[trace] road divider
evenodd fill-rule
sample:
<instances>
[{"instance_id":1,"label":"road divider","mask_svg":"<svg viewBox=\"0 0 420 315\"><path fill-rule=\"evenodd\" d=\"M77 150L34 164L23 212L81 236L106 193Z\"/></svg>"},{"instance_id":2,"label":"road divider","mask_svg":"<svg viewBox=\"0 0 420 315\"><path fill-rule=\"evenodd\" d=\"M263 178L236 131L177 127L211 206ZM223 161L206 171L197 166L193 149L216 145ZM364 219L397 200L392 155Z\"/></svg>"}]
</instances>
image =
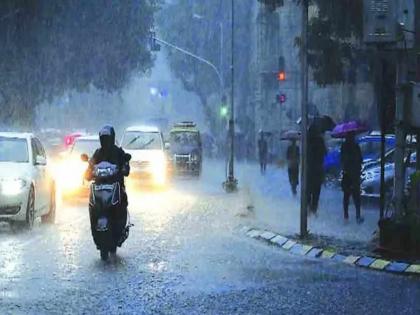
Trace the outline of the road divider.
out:
<instances>
[{"instance_id":1,"label":"road divider","mask_svg":"<svg viewBox=\"0 0 420 315\"><path fill-rule=\"evenodd\" d=\"M367 256L347 255L335 252L335 251L329 248L322 248L316 247L303 243L298 240L289 238L285 236L266 230L261 230L246 226L241 226L240 231L250 238L263 241L271 245L282 249L296 255L305 256L311 258L320 258L326 260L330 260L358 267L393 273L402 274L420 275L420 264L412 264L407 262L395 261L391 261L381 258Z\"/></svg>"}]
</instances>

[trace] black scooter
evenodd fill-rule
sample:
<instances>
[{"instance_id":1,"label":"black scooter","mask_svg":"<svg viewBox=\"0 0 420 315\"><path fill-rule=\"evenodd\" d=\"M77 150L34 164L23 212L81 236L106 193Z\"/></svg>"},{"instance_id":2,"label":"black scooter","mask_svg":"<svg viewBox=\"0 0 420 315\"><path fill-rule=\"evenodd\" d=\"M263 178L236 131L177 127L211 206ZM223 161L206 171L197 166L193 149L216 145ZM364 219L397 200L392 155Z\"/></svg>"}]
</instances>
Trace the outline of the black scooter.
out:
<instances>
[{"instance_id":1,"label":"black scooter","mask_svg":"<svg viewBox=\"0 0 420 315\"><path fill-rule=\"evenodd\" d=\"M102 162L94 166L93 173L93 181L90 186L89 203L89 211L91 224L91 228L93 239L99 251L102 260L107 260L110 252L116 252L117 246L121 246L128 236L130 224L126 224L119 241L115 241L113 234L113 230L116 226L115 214L121 206L122 188L118 180L119 170L117 166L108 162ZM87 156L82 155L82 160L86 160ZM127 155L128 160L131 156Z\"/></svg>"}]
</instances>

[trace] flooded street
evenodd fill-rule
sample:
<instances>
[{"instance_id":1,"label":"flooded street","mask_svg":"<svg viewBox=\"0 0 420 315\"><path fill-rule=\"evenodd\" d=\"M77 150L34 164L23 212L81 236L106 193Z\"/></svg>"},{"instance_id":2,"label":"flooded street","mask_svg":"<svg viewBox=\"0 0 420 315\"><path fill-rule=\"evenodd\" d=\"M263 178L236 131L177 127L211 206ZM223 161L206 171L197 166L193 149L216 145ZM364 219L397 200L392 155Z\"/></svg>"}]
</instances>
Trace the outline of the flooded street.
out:
<instances>
[{"instance_id":1,"label":"flooded street","mask_svg":"<svg viewBox=\"0 0 420 315\"><path fill-rule=\"evenodd\" d=\"M128 190L131 221L134 225L126 242L118 251L116 259L106 262L102 262L91 238L87 207L84 201L59 205L56 224L52 226L37 225L32 232L13 232L6 226L2 226L0 237L0 314L7 314L198 314L202 313L227 314L329 313L331 309L349 314L361 312L374 313L378 306L376 296L381 295L380 309L383 314L414 313L420 311L420 304L417 298L420 287L415 279L368 271L336 263L313 260L292 255L249 239L238 231L242 223L251 221L246 214L246 198L243 193L225 194L217 179L217 168L211 167L198 179L177 179L167 190L157 191L139 187Z\"/></svg>"}]
</instances>

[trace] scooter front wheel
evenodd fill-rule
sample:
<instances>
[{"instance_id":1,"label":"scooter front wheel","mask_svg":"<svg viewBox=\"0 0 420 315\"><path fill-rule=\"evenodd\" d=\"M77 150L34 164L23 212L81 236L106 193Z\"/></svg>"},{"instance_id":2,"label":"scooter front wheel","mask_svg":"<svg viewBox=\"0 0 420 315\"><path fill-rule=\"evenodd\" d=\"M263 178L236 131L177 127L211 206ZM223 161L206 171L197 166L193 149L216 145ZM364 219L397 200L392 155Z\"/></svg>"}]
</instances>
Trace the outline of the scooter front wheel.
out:
<instances>
[{"instance_id":1,"label":"scooter front wheel","mask_svg":"<svg viewBox=\"0 0 420 315\"><path fill-rule=\"evenodd\" d=\"M105 261L108 260L109 254L108 250L102 249L100 251L101 260Z\"/></svg>"}]
</instances>

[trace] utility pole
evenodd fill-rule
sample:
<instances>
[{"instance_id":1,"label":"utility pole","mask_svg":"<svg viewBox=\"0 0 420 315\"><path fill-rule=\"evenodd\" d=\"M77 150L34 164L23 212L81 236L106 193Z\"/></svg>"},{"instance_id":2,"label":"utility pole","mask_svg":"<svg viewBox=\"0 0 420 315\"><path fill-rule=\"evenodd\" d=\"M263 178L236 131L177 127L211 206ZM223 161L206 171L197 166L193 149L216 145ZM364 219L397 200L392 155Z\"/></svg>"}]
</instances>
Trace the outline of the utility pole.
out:
<instances>
[{"instance_id":1,"label":"utility pole","mask_svg":"<svg viewBox=\"0 0 420 315\"><path fill-rule=\"evenodd\" d=\"M234 0L231 0L231 37L232 35L231 44L232 42L231 53L231 109L229 123L230 149L230 153L228 165L228 174L226 181L222 184L226 192L233 192L237 190L237 180L234 176L234 151L235 133L234 120L235 122L234 91L234 76L235 74L234 63L235 35L235 22L235 11Z\"/></svg>"},{"instance_id":2,"label":"utility pole","mask_svg":"<svg viewBox=\"0 0 420 315\"><path fill-rule=\"evenodd\" d=\"M405 117L404 104L405 95L404 94L404 88L407 78L407 64L406 51L400 50L396 53L398 54L397 61L396 95L396 146L394 159L395 161L394 194L394 199L396 203L396 208L399 213L401 213L403 206L403 200L405 184L405 170L404 163L406 139L406 132L404 126Z\"/></svg>"},{"instance_id":3,"label":"utility pole","mask_svg":"<svg viewBox=\"0 0 420 315\"><path fill-rule=\"evenodd\" d=\"M308 235L307 220L307 206L308 202L307 193L307 176L308 172L307 167L308 134L307 132L308 118L307 112L308 96L308 65L307 54L308 32L308 0L303 0L302 5L302 23L301 46L301 86L302 90L301 109L302 120L301 129L302 136L301 153L301 198L300 221L300 237L304 238Z\"/></svg>"}]
</instances>

